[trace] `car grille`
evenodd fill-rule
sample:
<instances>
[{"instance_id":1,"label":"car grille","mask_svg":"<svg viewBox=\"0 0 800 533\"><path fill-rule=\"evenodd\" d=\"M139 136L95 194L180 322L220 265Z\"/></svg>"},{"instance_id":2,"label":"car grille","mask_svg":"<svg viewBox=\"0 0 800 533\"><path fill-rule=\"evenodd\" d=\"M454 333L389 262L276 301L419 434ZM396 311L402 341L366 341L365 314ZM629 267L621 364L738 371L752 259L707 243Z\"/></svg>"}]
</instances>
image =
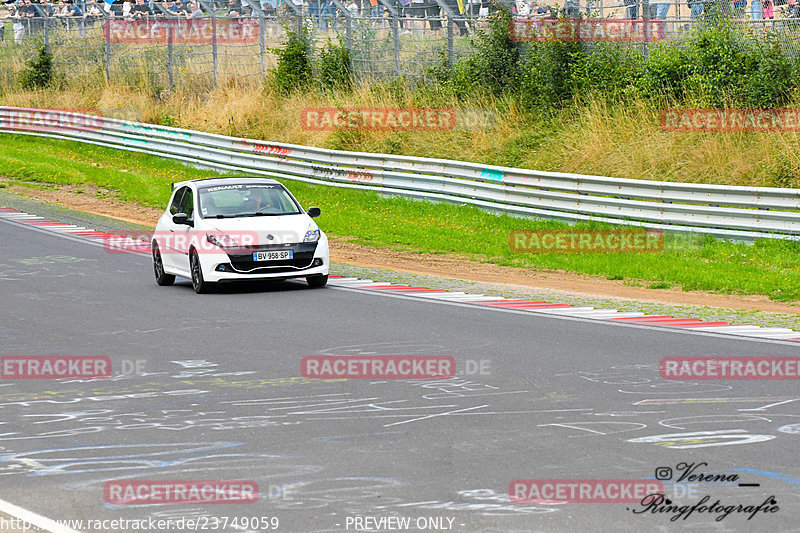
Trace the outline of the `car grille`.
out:
<instances>
[{"instance_id":1,"label":"car grille","mask_svg":"<svg viewBox=\"0 0 800 533\"><path fill-rule=\"evenodd\" d=\"M242 273L288 272L310 267L313 261L315 251L318 243L300 243L302 244L284 245L264 245L248 248L249 253L233 254L228 254L233 270ZM289 260L275 261L253 261L252 253L256 251L284 251L287 250L293 250L293 259Z\"/></svg>"}]
</instances>

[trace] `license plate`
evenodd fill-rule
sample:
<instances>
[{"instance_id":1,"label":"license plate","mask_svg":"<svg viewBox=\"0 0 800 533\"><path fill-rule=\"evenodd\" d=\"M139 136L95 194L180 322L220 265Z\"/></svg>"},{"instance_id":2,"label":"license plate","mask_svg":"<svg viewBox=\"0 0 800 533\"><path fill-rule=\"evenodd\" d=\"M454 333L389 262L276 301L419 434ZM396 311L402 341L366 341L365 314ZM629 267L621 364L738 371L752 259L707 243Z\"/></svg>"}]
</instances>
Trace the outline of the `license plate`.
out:
<instances>
[{"instance_id":1,"label":"license plate","mask_svg":"<svg viewBox=\"0 0 800 533\"><path fill-rule=\"evenodd\" d=\"M293 250L282 250L278 251L253 252L253 260L258 262L259 261L272 261L289 260L293 259Z\"/></svg>"}]
</instances>

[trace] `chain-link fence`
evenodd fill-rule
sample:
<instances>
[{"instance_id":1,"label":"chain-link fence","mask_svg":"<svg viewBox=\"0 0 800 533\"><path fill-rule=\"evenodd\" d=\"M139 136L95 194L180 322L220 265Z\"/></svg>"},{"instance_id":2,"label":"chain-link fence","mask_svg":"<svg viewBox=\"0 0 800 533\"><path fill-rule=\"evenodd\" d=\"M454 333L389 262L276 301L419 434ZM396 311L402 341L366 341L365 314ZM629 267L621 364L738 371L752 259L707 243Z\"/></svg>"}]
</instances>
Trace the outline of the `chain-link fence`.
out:
<instances>
[{"instance_id":1,"label":"chain-link fence","mask_svg":"<svg viewBox=\"0 0 800 533\"><path fill-rule=\"evenodd\" d=\"M387 3L371 9L364 16L358 11L332 0L333 8L313 9L296 7L267 11L254 2L247 16L220 14L213 4L204 4L200 15L151 14L136 18L107 13L99 4L86 3L87 14L80 17L43 16L14 18L6 21L5 39L0 45L0 80L10 83L28 59L35 57L38 47L43 45L52 53L56 70L69 81L93 77L132 86L173 87L182 85L215 84L229 77L261 79L276 63L276 50L282 46L287 31L303 27L309 31L312 45L309 51L313 56L328 41L341 40L349 50L354 74L360 78L419 78L432 67L461 59L471 48L469 35L486 22L445 13L399 8Z\"/></svg>"},{"instance_id":2,"label":"chain-link fence","mask_svg":"<svg viewBox=\"0 0 800 533\"><path fill-rule=\"evenodd\" d=\"M171 1L130 4L130 0L106 10L105 4L87 3L32 4L19 0L22 7L6 7L6 13L0 10L0 27L5 27L0 45L0 82L13 83L25 62L36 56L37 46L44 45L53 55L56 71L68 81L108 81L135 87L168 88L179 86L212 86L231 78L261 80L276 63L276 49L282 46L287 29L308 28L313 56L327 41L341 39L349 51L354 74L359 78L393 79L400 76L418 80L433 66L453 63L467 56L472 50L471 38L478 29L487 29L487 18L496 7L485 0L322 0L307 0L301 5L288 0L274 7L271 0L232 0L224 5L203 0L187 5ZM510 4L518 20L542 22L556 15L593 20L641 18L646 13L660 29L659 38L647 39L641 49L646 53L649 43L687 34L711 8L728 13L731 21L745 33L777 35L788 51L797 53L800 21L791 10L778 11L778 19L763 18L765 10L761 0L753 0L753 11L744 11L744 0L683 0L660 4L653 0L590 0L582 5L570 0L556 9L525 0Z\"/></svg>"}]
</instances>

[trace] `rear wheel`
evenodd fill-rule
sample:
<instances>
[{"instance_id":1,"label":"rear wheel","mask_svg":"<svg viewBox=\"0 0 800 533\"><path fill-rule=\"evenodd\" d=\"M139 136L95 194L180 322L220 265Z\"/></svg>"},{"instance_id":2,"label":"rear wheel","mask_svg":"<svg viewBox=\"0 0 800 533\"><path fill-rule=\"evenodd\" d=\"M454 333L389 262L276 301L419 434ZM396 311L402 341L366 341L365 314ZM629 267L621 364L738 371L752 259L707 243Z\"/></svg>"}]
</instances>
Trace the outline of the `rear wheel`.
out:
<instances>
[{"instance_id":1,"label":"rear wheel","mask_svg":"<svg viewBox=\"0 0 800 533\"><path fill-rule=\"evenodd\" d=\"M156 282L159 286L169 286L173 284L176 278L175 275L166 274L164 270L163 263L158 245L154 240L152 246L153 265Z\"/></svg>"},{"instance_id":2,"label":"rear wheel","mask_svg":"<svg viewBox=\"0 0 800 533\"><path fill-rule=\"evenodd\" d=\"M328 280L328 275L315 275L313 276L307 276L306 279L309 286L316 288L322 287L326 285Z\"/></svg>"},{"instance_id":3,"label":"rear wheel","mask_svg":"<svg viewBox=\"0 0 800 533\"><path fill-rule=\"evenodd\" d=\"M214 283L206 282L203 277L202 270L197 252L194 250L190 250L190 265L192 285L196 293L202 294L211 292Z\"/></svg>"}]
</instances>

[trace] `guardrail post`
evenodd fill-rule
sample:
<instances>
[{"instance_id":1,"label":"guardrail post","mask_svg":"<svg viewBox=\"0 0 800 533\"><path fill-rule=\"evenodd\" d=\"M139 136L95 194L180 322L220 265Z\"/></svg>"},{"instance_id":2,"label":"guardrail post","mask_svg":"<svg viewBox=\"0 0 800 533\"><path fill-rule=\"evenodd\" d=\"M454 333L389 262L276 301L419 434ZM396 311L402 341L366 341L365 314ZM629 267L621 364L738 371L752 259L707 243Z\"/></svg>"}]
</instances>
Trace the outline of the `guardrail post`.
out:
<instances>
[{"instance_id":1,"label":"guardrail post","mask_svg":"<svg viewBox=\"0 0 800 533\"><path fill-rule=\"evenodd\" d=\"M216 17L212 17L212 33L213 31L212 40L212 84L215 89L217 85L218 59L218 46Z\"/></svg>"},{"instance_id":2,"label":"guardrail post","mask_svg":"<svg viewBox=\"0 0 800 533\"><path fill-rule=\"evenodd\" d=\"M110 74L111 56L112 52L110 34L110 16L105 9L100 9L96 2L92 2L92 6L98 7L103 15L104 19L103 25L105 45L105 73L107 82L110 82Z\"/></svg>"},{"instance_id":3,"label":"guardrail post","mask_svg":"<svg viewBox=\"0 0 800 533\"><path fill-rule=\"evenodd\" d=\"M451 68L453 64L454 54L454 22L452 16L447 16L447 67Z\"/></svg>"},{"instance_id":4,"label":"guardrail post","mask_svg":"<svg viewBox=\"0 0 800 533\"><path fill-rule=\"evenodd\" d=\"M641 15L644 26L643 31L644 37L644 41L642 45L642 54L644 58L647 58L649 54L649 48L648 44L649 40L649 32L650 12L649 0L641 0Z\"/></svg>"},{"instance_id":5,"label":"guardrail post","mask_svg":"<svg viewBox=\"0 0 800 533\"><path fill-rule=\"evenodd\" d=\"M393 42L393 57L394 75L399 77L400 73L400 51L399 22L398 15L396 12L391 15L391 26Z\"/></svg>"},{"instance_id":6,"label":"guardrail post","mask_svg":"<svg viewBox=\"0 0 800 533\"><path fill-rule=\"evenodd\" d=\"M111 53L111 43L106 39L105 48L105 70L106 78L107 82L111 82L110 77Z\"/></svg>"},{"instance_id":7,"label":"guardrail post","mask_svg":"<svg viewBox=\"0 0 800 533\"><path fill-rule=\"evenodd\" d=\"M249 6L253 12L258 18L259 30L259 44L260 66L260 73L263 78L266 74L266 19L264 11L261 8L260 3L250 0L244 0Z\"/></svg>"},{"instance_id":8,"label":"guardrail post","mask_svg":"<svg viewBox=\"0 0 800 533\"><path fill-rule=\"evenodd\" d=\"M353 16L349 9L339 0L332 0L334 4L339 10L345 18L346 23L345 34L345 45L348 51L348 52L352 52L352 22Z\"/></svg>"},{"instance_id":9,"label":"guardrail post","mask_svg":"<svg viewBox=\"0 0 800 533\"><path fill-rule=\"evenodd\" d=\"M259 16L259 34L260 68L260 73L263 78L266 74L266 30L265 26L266 24L266 20L263 13Z\"/></svg>"},{"instance_id":10,"label":"guardrail post","mask_svg":"<svg viewBox=\"0 0 800 533\"><path fill-rule=\"evenodd\" d=\"M217 25L217 16L213 6L208 6L204 0L198 0L199 4L208 12L211 18L212 26L212 79L213 87L216 87L217 83L218 61L218 48Z\"/></svg>"},{"instance_id":11,"label":"guardrail post","mask_svg":"<svg viewBox=\"0 0 800 533\"><path fill-rule=\"evenodd\" d=\"M46 53L50 54L49 33L49 18L45 16L44 19L44 46Z\"/></svg>"},{"instance_id":12,"label":"guardrail post","mask_svg":"<svg viewBox=\"0 0 800 533\"><path fill-rule=\"evenodd\" d=\"M168 28L168 33L167 52L168 56L167 60L168 80L168 84L171 91L174 87L174 73L173 50L173 42L174 28L172 24Z\"/></svg>"},{"instance_id":13,"label":"guardrail post","mask_svg":"<svg viewBox=\"0 0 800 533\"><path fill-rule=\"evenodd\" d=\"M346 31L346 47L348 51L348 55L349 55L352 63L353 38L353 17L347 17L346 22L347 22Z\"/></svg>"},{"instance_id":14,"label":"guardrail post","mask_svg":"<svg viewBox=\"0 0 800 533\"><path fill-rule=\"evenodd\" d=\"M390 0L378 0L388 12L390 17L390 25L392 33L393 45L393 68L395 76L399 76L400 71L399 64L400 49L399 34L399 22L398 24L399 13Z\"/></svg>"}]
</instances>

